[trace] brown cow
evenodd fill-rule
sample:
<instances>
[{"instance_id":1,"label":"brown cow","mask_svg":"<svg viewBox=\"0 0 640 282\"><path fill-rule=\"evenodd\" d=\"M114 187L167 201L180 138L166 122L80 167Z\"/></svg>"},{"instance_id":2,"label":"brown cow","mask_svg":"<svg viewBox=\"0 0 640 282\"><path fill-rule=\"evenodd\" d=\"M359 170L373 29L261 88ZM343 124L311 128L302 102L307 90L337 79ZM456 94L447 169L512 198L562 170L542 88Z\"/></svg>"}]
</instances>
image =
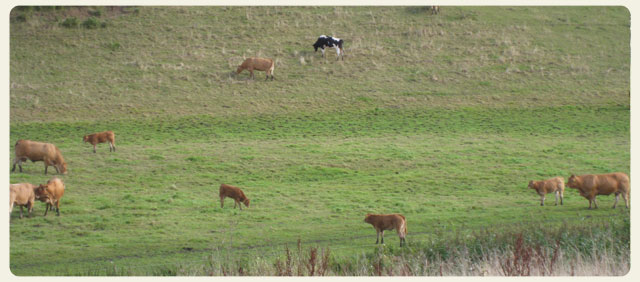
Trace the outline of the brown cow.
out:
<instances>
[{"instance_id":1,"label":"brown cow","mask_svg":"<svg viewBox=\"0 0 640 282\"><path fill-rule=\"evenodd\" d=\"M615 208L621 194L625 202L625 207L629 207L628 203L630 186L629 176L624 173L618 172L619 173L601 174L590 174L578 176L572 174L567 183L567 187L578 189L580 195L589 200L589 209L592 209L592 201L596 209L597 208L596 195L609 195L614 192L615 196L615 202L612 208Z\"/></svg>"},{"instance_id":2,"label":"brown cow","mask_svg":"<svg viewBox=\"0 0 640 282\"><path fill-rule=\"evenodd\" d=\"M31 217L35 199L35 191L34 193L35 186L29 183L20 183L16 184L10 184L10 215L15 204L20 206L20 218L23 218L23 206L26 206L28 210L28 216Z\"/></svg>"},{"instance_id":3,"label":"brown cow","mask_svg":"<svg viewBox=\"0 0 640 282\"><path fill-rule=\"evenodd\" d=\"M46 207L44 215L46 217L48 210L53 210L54 204L58 216L60 216L60 212L59 208L60 204L60 200L64 194L65 186L63 182L59 178L54 177L48 181L46 185L39 185L35 190L35 194L37 199L41 201L46 203Z\"/></svg>"},{"instance_id":4,"label":"brown cow","mask_svg":"<svg viewBox=\"0 0 640 282\"><path fill-rule=\"evenodd\" d=\"M372 224L375 229L377 233L377 237L376 244L378 244L379 237L382 237L381 244L384 244L384 231L396 229L400 239L400 246L406 245L406 241L405 239L407 232L407 227L406 220L404 216L400 214L367 214L364 220L364 222Z\"/></svg>"},{"instance_id":5,"label":"brown cow","mask_svg":"<svg viewBox=\"0 0 640 282\"><path fill-rule=\"evenodd\" d=\"M234 199L234 209L236 205L240 207L240 210L242 210L241 203L244 203L246 207L249 207L250 201L243 192L240 188L225 184L221 184L219 190L219 195L221 203L221 208L223 208L224 201L225 197L229 197Z\"/></svg>"},{"instance_id":6,"label":"brown cow","mask_svg":"<svg viewBox=\"0 0 640 282\"><path fill-rule=\"evenodd\" d=\"M114 131L104 131L106 132L101 132L83 136L83 142L88 142L93 145L93 152L96 153L96 145L100 143L104 143L108 142L110 147L110 152L113 150L114 153L116 149L115 144L115 136L113 132Z\"/></svg>"},{"instance_id":7,"label":"brown cow","mask_svg":"<svg viewBox=\"0 0 640 282\"><path fill-rule=\"evenodd\" d=\"M560 204L563 205L563 195L565 187L564 184L564 177L556 177L550 179L539 181L533 181L533 180L529 182L528 188L535 189L541 198L541 206L544 206L545 196L548 193L555 193L555 205L557 206L558 202L558 198L560 198Z\"/></svg>"},{"instance_id":8,"label":"brown cow","mask_svg":"<svg viewBox=\"0 0 640 282\"><path fill-rule=\"evenodd\" d=\"M38 142L27 140L18 140L15 145L15 157L13 164L12 172L15 171L16 165L17 163L22 173L22 168L21 164L29 159L33 162L39 161L43 161L45 165L45 174L47 174L48 166L54 166L54 167L58 173L67 174L67 165L59 149L55 145L47 143Z\"/></svg>"},{"instance_id":9,"label":"brown cow","mask_svg":"<svg viewBox=\"0 0 640 282\"><path fill-rule=\"evenodd\" d=\"M244 60L244 61L237 69L236 74L240 74L244 70L248 70L250 73L250 77L254 79L254 70L262 71L266 71L266 81L271 74L271 80L275 79L273 76L274 66L275 68L274 60L270 59L262 58L252 57Z\"/></svg>"}]
</instances>

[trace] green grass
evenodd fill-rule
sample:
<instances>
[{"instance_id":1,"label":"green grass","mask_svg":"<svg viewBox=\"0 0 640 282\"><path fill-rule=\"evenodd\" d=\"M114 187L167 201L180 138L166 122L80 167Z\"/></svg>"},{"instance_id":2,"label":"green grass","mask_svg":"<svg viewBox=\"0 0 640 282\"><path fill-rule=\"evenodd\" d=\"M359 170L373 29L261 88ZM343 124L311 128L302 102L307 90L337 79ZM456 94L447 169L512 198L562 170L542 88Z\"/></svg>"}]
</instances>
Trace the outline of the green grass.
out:
<instances>
[{"instance_id":1,"label":"green grass","mask_svg":"<svg viewBox=\"0 0 640 282\"><path fill-rule=\"evenodd\" d=\"M44 204L37 204L33 218L18 219L15 208L10 221L10 270L17 275L117 274L125 265L137 275L170 273L176 265L205 263L214 251L225 247L234 261L246 253L271 258L280 255L283 246L298 241L330 247L334 255L345 258L372 251L375 232L363 219L366 213L403 213L408 219L408 244L437 238L437 230L451 230L457 234L488 227L507 231L511 224L533 222L596 222L603 218L629 218L628 209L612 210L613 197L599 196L600 210L586 210L589 202L567 187L564 206L554 207L551 194L542 208L537 195L526 187L529 180L586 173L630 172L629 12L621 7L446 7L435 17L414 7L132 7L119 12L106 8L81 10L30 11L25 20L11 20L10 157L18 138L55 143L69 164L69 174L62 176L67 189L61 203L61 217L43 216ZM275 82L249 81L246 74L229 76L244 56L256 55L276 58ZM333 35L346 39L346 61L334 62L331 49L325 62L310 46L319 34ZM221 210L217 193L220 182L242 187L251 201L250 209L234 210L230 199ZM109 153L106 143L98 146L96 155L81 136L104 130L115 131L117 152ZM42 162L23 164L24 173L11 173L10 182L45 183ZM70 15L83 22L97 9L106 27L66 29L57 24ZM397 244L397 235L387 232L388 245ZM15 8L12 19L27 12ZM337 19L326 26L326 16ZM385 45L376 44L379 37L385 38Z\"/></svg>"}]
</instances>

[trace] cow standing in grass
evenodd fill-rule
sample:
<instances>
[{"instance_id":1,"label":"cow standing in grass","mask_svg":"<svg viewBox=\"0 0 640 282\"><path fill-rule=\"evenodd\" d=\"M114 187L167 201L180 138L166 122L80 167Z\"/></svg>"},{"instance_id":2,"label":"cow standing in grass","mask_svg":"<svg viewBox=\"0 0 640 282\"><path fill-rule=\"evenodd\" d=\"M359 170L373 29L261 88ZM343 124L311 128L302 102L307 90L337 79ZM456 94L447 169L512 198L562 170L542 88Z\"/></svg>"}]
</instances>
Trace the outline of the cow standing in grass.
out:
<instances>
[{"instance_id":1,"label":"cow standing in grass","mask_svg":"<svg viewBox=\"0 0 640 282\"><path fill-rule=\"evenodd\" d=\"M615 210L620 195L622 195L626 207L629 207L628 201L629 199L630 181L628 176L624 173L618 172L619 173L601 174L590 174L577 176L572 174L568 181L567 186L578 190L581 196L582 196L589 200L589 209L592 209L592 202L596 209L597 208L596 195L609 195L613 193L615 194L615 202L613 206Z\"/></svg>"},{"instance_id":2,"label":"cow standing in grass","mask_svg":"<svg viewBox=\"0 0 640 282\"><path fill-rule=\"evenodd\" d=\"M110 147L110 152L113 150L114 153L116 149L115 144L115 136L113 132L114 131L104 131L106 132L101 132L83 136L83 142L88 142L93 145L93 152L96 153L96 145L100 143L104 143L108 142Z\"/></svg>"},{"instance_id":3,"label":"cow standing in grass","mask_svg":"<svg viewBox=\"0 0 640 282\"><path fill-rule=\"evenodd\" d=\"M67 174L67 165L60 151L56 146L52 144L26 140L18 140L15 145L15 159L14 157L12 172L15 171L16 163L19 167L21 173L22 171L22 162L29 160L33 162L39 161L43 161L45 165L45 176L47 173L48 166L53 166L58 173Z\"/></svg>"},{"instance_id":4,"label":"cow standing in grass","mask_svg":"<svg viewBox=\"0 0 640 282\"><path fill-rule=\"evenodd\" d=\"M338 60L342 55L342 60L344 60L344 52L343 45L344 41L342 39L328 36L324 35L321 35L313 45L316 53L319 47L321 49L323 58L325 57L325 52L324 48L327 47L331 48L332 47L336 49L337 55L336 60Z\"/></svg>"},{"instance_id":5,"label":"cow standing in grass","mask_svg":"<svg viewBox=\"0 0 640 282\"><path fill-rule=\"evenodd\" d=\"M222 209L224 204L224 199L227 197L234 199L234 209L236 205L240 207L240 210L242 210L241 203L244 203L246 207L249 207L250 201L243 192L240 188L225 184L221 184L219 190L219 195Z\"/></svg>"},{"instance_id":6,"label":"cow standing in grass","mask_svg":"<svg viewBox=\"0 0 640 282\"><path fill-rule=\"evenodd\" d=\"M48 183L44 185L40 184L34 191L37 199L41 201L46 203L46 207L44 215L46 217L48 210L53 210L54 205L58 217L61 214L59 209L60 205L60 200L63 196L65 189L65 185L59 178L55 177L46 182Z\"/></svg>"},{"instance_id":7,"label":"cow standing in grass","mask_svg":"<svg viewBox=\"0 0 640 282\"><path fill-rule=\"evenodd\" d=\"M254 79L254 70L262 71L266 71L266 81L271 75L271 80L275 80L274 79L273 73L275 65L274 60L265 58L258 58L252 57L244 60L242 64L237 68L236 74L240 74L242 71L247 70L250 72L250 78Z\"/></svg>"},{"instance_id":8,"label":"cow standing in grass","mask_svg":"<svg viewBox=\"0 0 640 282\"><path fill-rule=\"evenodd\" d=\"M375 229L377 233L377 238L376 243L377 245L380 237L382 237L381 244L384 244L384 231L396 229L400 240L400 246L406 245L406 241L405 239L407 232L407 227L406 220L404 216L400 214L367 214L364 220L364 222L372 224Z\"/></svg>"},{"instance_id":9,"label":"cow standing in grass","mask_svg":"<svg viewBox=\"0 0 640 282\"><path fill-rule=\"evenodd\" d=\"M23 218L23 207L26 206L28 210L28 216L31 217L32 212L35 200L35 186L29 183L19 183L15 184L10 184L10 215L15 204L16 205L20 206L20 218Z\"/></svg>"},{"instance_id":10,"label":"cow standing in grass","mask_svg":"<svg viewBox=\"0 0 640 282\"><path fill-rule=\"evenodd\" d=\"M564 182L564 177L556 177L550 179L539 181L533 181L533 180L529 182L528 188L533 189L540 195L541 199L541 206L544 206L545 196L548 193L555 193L555 205L559 204L558 203L558 198L560 198L560 204L563 205L563 195L565 187Z\"/></svg>"}]
</instances>

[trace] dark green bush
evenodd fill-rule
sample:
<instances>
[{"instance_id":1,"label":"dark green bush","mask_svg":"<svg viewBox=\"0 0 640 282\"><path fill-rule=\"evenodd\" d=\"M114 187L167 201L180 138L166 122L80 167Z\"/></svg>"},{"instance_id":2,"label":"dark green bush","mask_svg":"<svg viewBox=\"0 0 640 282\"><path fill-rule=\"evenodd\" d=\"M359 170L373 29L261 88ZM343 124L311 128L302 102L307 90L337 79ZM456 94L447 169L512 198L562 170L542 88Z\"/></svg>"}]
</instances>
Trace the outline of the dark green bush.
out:
<instances>
[{"instance_id":1,"label":"dark green bush","mask_svg":"<svg viewBox=\"0 0 640 282\"><path fill-rule=\"evenodd\" d=\"M100 24L97 19L93 17L90 17L83 21L82 26L88 29L93 29L98 28L99 25L100 27Z\"/></svg>"}]
</instances>

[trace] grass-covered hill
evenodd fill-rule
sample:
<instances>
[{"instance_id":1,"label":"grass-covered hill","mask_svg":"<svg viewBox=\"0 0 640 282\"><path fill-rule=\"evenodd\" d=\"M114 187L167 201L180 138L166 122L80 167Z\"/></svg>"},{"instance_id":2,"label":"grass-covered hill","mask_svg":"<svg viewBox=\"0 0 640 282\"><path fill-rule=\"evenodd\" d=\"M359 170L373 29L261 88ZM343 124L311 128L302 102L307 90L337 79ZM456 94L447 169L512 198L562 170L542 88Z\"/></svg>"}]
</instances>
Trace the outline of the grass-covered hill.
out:
<instances>
[{"instance_id":1,"label":"grass-covered hill","mask_svg":"<svg viewBox=\"0 0 640 282\"><path fill-rule=\"evenodd\" d=\"M262 258L296 241L330 247L334 256L353 257L372 250L375 231L363 221L365 213L404 213L409 223L408 245L433 239L434 229L458 233L481 228L509 229L512 224L545 221L569 224L601 218L628 218L628 209L610 210L614 197L599 197L599 210L585 210L589 202L567 187L564 206L554 207L552 194L547 197L547 206L539 207L539 197L526 187L529 180L576 174L630 171L630 13L625 7L444 7L437 16L420 7L142 7L15 7L10 14L10 157L18 138L56 143L66 158L70 173L61 177L67 185L59 216L42 216L45 204L37 203L33 218L18 219L16 207L10 219L10 269L16 275L102 274L105 269L128 267L144 275L166 267L204 262L213 250L228 248L231 259L240 259L245 252ZM244 58L252 56L275 58L275 81L265 82L261 71L250 81L246 72L233 77L232 73ZM230 199L222 210L217 195L220 182L243 187L252 205L241 212L232 208ZM334 49L327 50L325 60L311 46L321 33L345 39L346 59L336 62ZM103 143L95 155L81 136L106 129L115 131L117 153L109 153ZM10 182L45 183L42 162L24 165L24 173L11 173ZM395 246L398 237L387 231L387 244Z\"/></svg>"}]
</instances>

